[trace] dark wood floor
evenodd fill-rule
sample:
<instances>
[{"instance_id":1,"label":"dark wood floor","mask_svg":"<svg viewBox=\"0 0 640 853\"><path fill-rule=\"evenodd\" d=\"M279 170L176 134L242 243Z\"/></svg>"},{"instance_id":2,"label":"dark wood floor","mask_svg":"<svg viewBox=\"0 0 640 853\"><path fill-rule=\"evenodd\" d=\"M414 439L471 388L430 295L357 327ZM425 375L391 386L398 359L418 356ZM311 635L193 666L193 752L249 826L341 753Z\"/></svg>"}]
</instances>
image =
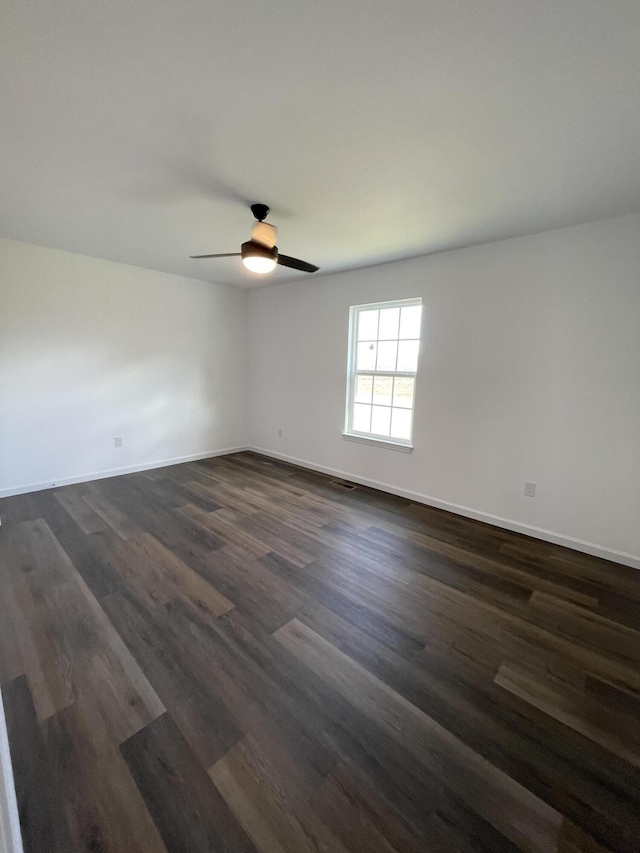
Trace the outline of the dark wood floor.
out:
<instances>
[{"instance_id":1,"label":"dark wood floor","mask_svg":"<svg viewBox=\"0 0 640 853\"><path fill-rule=\"evenodd\" d=\"M0 673L26 853L201 853L205 851L280 853L454 853L458 851L640 851L640 572L368 490L349 491L321 476L244 452L238 455L0 500Z\"/></svg>"}]
</instances>

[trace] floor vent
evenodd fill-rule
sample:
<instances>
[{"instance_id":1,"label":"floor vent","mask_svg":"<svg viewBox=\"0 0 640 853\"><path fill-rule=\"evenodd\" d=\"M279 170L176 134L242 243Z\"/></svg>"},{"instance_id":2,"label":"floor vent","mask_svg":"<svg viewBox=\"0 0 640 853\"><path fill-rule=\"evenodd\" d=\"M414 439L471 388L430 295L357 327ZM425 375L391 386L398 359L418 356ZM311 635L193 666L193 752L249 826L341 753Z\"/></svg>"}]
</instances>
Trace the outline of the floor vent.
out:
<instances>
[{"instance_id":1,"label":"floor vent","mask_svg":"<svg viewBox=\"0 0 640 853\"><path fill-rule=\"evenodd\" d=\"M340 480L332 480L330 484L346 490L354 490L358 487L355 484L348 482Z\"/></svg>"}]
</instances>

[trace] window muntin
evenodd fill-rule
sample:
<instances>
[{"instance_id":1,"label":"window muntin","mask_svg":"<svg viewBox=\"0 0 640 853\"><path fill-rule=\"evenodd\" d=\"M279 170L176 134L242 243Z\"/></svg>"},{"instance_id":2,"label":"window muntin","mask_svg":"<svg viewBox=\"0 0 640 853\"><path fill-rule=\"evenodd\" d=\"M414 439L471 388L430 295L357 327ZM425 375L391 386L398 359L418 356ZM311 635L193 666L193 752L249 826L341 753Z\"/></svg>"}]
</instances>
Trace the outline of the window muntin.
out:
<instances>
[{"instance_id":1,"label":"window muntin","mask_svg":"<svg viewBox=\"0 0 640 853\"><path fill-rule=\"evenodd\" d=\"M351 307L346 422L345 430L347 434L407 445L411 444L416 375L419 353L422 305L421 298L394 302Z\"/></svg>"}]
</instances>

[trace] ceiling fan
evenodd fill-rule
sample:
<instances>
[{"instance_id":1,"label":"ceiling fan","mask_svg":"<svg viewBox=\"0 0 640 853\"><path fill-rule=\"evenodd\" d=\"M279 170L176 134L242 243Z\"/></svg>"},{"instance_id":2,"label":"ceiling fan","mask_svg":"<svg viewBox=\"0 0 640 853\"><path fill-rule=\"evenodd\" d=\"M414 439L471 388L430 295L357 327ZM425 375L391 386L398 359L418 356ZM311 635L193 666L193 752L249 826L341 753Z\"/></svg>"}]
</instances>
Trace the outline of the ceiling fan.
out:
<instances>
[{"instance_id":1,"label":"ceiling fan","mask_svg":"<svg viewBox=\"0 0 640 853\"><path fill-rule=\"evenodd\" d=\"M250 240L242 243L241 252L190 256L194 259L213 258L241 256L244 266L253 272L262 274L271 272L277 264L297 270L312 273L318 271L319 267L304 261L279 253L278 248L275 244L277 229L264 221L269 213L269 206L257 203L251 205L251 210L257 222L253 227Z\"/></svg>"}]
</instances>

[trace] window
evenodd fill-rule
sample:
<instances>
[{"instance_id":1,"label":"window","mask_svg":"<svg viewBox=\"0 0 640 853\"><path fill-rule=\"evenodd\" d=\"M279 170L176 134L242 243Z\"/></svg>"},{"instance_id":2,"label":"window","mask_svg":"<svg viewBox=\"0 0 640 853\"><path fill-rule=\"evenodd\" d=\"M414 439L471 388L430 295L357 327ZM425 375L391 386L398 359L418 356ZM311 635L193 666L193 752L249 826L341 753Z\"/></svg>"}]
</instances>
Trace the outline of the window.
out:
<instances>
[{"instance_id":1,"label":"window","mask_svg":"<svg viewBox=\"0 0 640 853\"><path fill-rule=\"evenodd\" d=\"M420 298L401 301L355 306L350 309L350 326L345 437L361 438L411 448L415 386L420 340L422 302Z\"/></svg>"}]
</instances>

